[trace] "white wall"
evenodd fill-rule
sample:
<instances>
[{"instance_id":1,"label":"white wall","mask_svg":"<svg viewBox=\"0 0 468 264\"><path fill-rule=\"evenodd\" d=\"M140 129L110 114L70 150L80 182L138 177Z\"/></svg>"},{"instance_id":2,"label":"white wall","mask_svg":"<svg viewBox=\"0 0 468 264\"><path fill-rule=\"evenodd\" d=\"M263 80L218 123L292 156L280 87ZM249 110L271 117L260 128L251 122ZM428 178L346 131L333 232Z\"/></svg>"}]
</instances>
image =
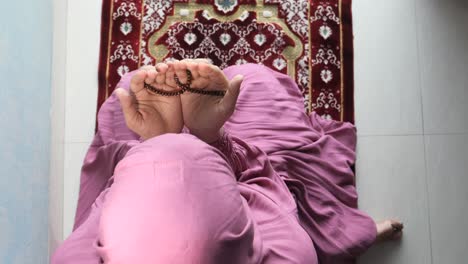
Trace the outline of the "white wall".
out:
<instances>
[{"instance_id":1,"label":"white wall","mask_svg":"<svg viewBox=\"0 0 468 264\"><path fill-rule=\"evenodd\" d=\"M53 129L50 186L50 251L53 252L59 243L70 234L72 229L78 195L80 170L85 153L92 139L94 133L95 113L97 98L97 77L100 33L101 1L85 0L54 0L54 39L53 74L52 122Z\"/></svg>"},{"instance_id":2,"label":"white wall","mask_svg":"<svg viewBox=\"0 0 468 264\"><path fill-rule=\"evenodd\" d=\"M65 77L66 55L66 37L67 1L57 0L53 0L53 43L52 66L52 80L51 103L51 151L49 185L49 255L55 250L55 248L63 239L63 181L64 171L63 164L65 117Z\"/></svg>"},{"instance_id":3,"label":"white wall","mask_svg":"<svg viewBox=\"0 0 468 264\"><path fill-rule=\"evenodd\" d=\"M50 89L52 38L52 25L51 12L52 4L50 0L35 0L33 1L2 1L2 13L0 17L0 78L2 86L0 88L0 203L0 263L17 264L47 263L47 249L48 193L50 121L49 113L50 107Z\"/></svg>"}]
</instances>

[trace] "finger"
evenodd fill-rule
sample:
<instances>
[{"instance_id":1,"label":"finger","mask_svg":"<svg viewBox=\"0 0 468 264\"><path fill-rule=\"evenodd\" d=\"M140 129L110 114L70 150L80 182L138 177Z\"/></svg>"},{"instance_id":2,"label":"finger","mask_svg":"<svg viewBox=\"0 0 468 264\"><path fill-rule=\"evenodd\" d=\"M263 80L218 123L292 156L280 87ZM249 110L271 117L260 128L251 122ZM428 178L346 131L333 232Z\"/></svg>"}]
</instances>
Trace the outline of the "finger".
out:
<instances>
[{"instance_id":1,"label":"finger","mask_svg":"<svg viewBox=\"0 0 468 264\"><path fill-rule=\"evenodd\" d=\"M199 88L204 89L208 87L212 81L212 76L216 75L215 68L211 65L204 63L196 63L195 70L191 70L192 76L192 88Z\"/></svg>"},{"instance_id":2,"label":"finger","mask_svg":"<svg viewBox=\"0 0 468 264\"><path fill-rule=\"evenodd\" d=\"M175 73L179 80L182 84L186 84L188 80L187 71L186 73L187 67L187 66L186 62L179 61L174 63Z\"/></svg>"},{"instance_id":3,"label":"finger","mask_svg":"<svg viewBox=\"0 0 468 264\"><path fill-rule=\"evenodd\" d=\"M147 72L144 70L139 70L132 78L130 84L130 89L135 93L137 93L143 89L144 89L144 83L147 76Z\"/></svg>"},{"instance_id":4,"label":"finger","mask_svg":"<svg viewBox=\"0 0 468 264\"><path fill-rule=\"evenodd\" d=\"M150 65L147 65L140 67L140 70L143 70L147 71L154 68L154 66Z\"/></svg>"},{"instance_id":5,"label":"finger","mask_svg":"<svg viewBox=\"0 0 468 264\"><path fill-rule=\"evenodd\" d=\"M167 63L168 69L165 75L165 84L171 87L177 87L177 83L176 85L174 78L175 72L175 62L173 61Z\"/></svg>"},{"instance_id":6,"label":"finger","mask_svg":"<svg viewBox=\"0 0 468 264\"><path fill-rule=\"evenodd\" d=\"M157 73L155 68L152 68L147 70L147 76L145 80L145 81L147 84L151 84L155 83L155 81Z\"/></svg>"},{"instance_id":7,"label":"finger","mask_svg":"<svg viewBox=\"0 0 468 264\"><path fill-rule=\"evenodd\" d=\"M211 77L216 70L217 67L213 65L205 63L198 63L198 72L201 77Z\"/></svg>"},{"instance_id":8,"label":"finger","mask_svg":"<svg viewBox=\"0 0 468 264\"><path fill-rule=\"evenodd\" d=\"M184 59L181 61L185 63L189 62L193 62L196 60L189 58L185 59Z\"/></svg>"},{"instance_id":9,"label":"finger","mask_svg":"<svg viewBox=\"0 0 468 264\"><path fill-rule=\"evenodd\" d=\"M168 68L167 64L163 63L158 63L156 66L157 75L156 76L156 82L158 85L162 85L165 84L166 77L166 73L168 69Z\"/></svg>"},{"instance_id":10,"label":"finger","mask_svg":"<svg viewBox=\"0 0 468 264\"><path fill-rule=\"evenodd\" d=\"M156 71L161 73L165 73L167 70L168 69L168 65L165 63L157 63L155 67Z\"/></svg>"},{"instance_id":11,"label":"finger","mask_svg":"<svg viewBox=\"0 0 468 264\"><path fill-rule=\"evenodd\" d=\"M194 60L198 63L201 63L212 64L212 61L210 59L206 58L199 58Z\"/></svg>"},{"instance_id":12,"label":"finger","mask_svg":"<svg viewBox=\"0 0 468 264\"><path fill-rule=\"evenodd\" d=\"M137 110L137 107L135 99L131 96L129 92L122 88L118 88L115 92L120 102L124 116L125 119L128 126L130 127L132 123L133 122L138 120L140 116Z\"/></svg>"},{"instance_id":13,"label":"finger","mask_svg":"<svg viewBox=\"0 0 468 264\"><path fill-rule=\"evenodd\" d=\"M187 69L191 72L193 80L198 78L199 77L198 70L198 65L196 61L194 60L190 60L192 61L188 61L186 64Z\"/></svg>"},{"instance_id":14,"label":"finger","mask_svg":"<svg viewBox=\"0 0 468 264\"><path fill-rule=\"evenodd\" d=\"M240 88L244 77L241 75L236 75L229 83L229 87L225 95L221 101L221 105L223 109L223 111L227 116L228 118L234 112L237 100L240 92Z\"/></svg>"},{"instance_id":15,"label":"finger","mask_svg":"<svg viewBox=\"0 0 468 264\"><path fill-rule=\"evenodd\" d=\"M152 69L154 69L154 67L150 65L146 65L141 67L140 68L139 70L147 72L147 75L145 79L145 83L146 83L150 84L151 82L149 78L149 75Z\"/></svg>"}]
</instances>

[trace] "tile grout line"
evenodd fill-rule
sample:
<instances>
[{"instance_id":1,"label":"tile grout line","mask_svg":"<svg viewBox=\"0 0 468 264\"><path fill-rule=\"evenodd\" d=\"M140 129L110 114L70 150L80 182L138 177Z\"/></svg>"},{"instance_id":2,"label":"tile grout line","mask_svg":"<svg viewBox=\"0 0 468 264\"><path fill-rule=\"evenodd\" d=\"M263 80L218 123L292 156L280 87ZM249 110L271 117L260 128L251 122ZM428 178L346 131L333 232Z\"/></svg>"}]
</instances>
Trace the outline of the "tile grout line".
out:
<instances>
[{"instance_id":1,"label":"tile grout line","mask_svg":"<svg viewBox=\"0 0 468 264\"><path fill-rule=\"evenodd\" d=\"M422 135L427 136L463 136L468 135L468 132L450 132L448 133L425 133Z\"/></svg>"},{"instance_id":2,"label":"tile grout line","mask_svg":"<svg viewBox=\"0 0 468 264\"><path fill-rule=\"evenodd\" d=\"M63 63L64 74L63 81L62 86L63 84L63 117L62 121L63 129L63 137L62 156L60 160L61 164L61 171L62 175L61 180L61 198L60 227L60 231L61 239L65 240L64 230L65 210L65 174L66 176L65 162L67 154L66 152L67 124L67 108L68 110L67 103L67 75L68 77L67 70L69 63L68 51L69 45L68 36L69 38L69 1L65 1L63 5L63 9L64 15L64 21L60 21L65 23L63 30L63 46L64 50L62 55L64 56Z\"/></svg>"},{"instance_id":3,"label":"tile grout line","mask_svg":"<svg viewBox=\"0 0 468 264\"><path fill-rule=\"evenodd\" d=\"M426 138L425 129L424 106L424 98L422 78L421 61L421 46L419 30L419 20L417 4L417 0L413 0L415 20L416 32L417 58L418 74L419 79L420 99L420 105L422 124L422 133L424 164L424 173L425 181L426 197L427 219L429 235L429 241L430 259L432 264L434 263L432 237L431 214L430 209L429 186L428 167Z\"/></svg>"},{"instance_id":4,"label":"tile grout line","mask_svg":"<svg viewBox=\"0 0 468 264\"><path fill-rule=\"evenodd\" d=\"M361 134L363 135L358 134L357 136L358 138L361 137L401 137L418 136L423 136L423 134L377 134L373 135L369 134Z\"/></svg>"},{"instance_id":5,"label":"tile grout line","mask_svg":"<svg viewBox=\"0 0 468 264\"><path fill-rule=\"evenodd\" d=\"M396 137L415 136L468 136L468 132L462 132L442 133L428 133L424 132L422 133L418 133L398 134L357 134L357 137Z\"/></svg>"}]
</instances>

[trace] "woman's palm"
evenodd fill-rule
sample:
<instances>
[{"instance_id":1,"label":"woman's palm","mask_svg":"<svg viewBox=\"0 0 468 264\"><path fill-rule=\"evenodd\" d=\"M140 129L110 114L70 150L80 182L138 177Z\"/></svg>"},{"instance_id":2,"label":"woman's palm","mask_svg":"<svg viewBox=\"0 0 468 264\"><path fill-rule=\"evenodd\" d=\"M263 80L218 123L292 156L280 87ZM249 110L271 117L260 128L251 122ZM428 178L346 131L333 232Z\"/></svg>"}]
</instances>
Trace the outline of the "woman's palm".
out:
<instances>
[{"instance_id":1,"label":"woman's palm","mask_svg":"<svg viewBox=\"0 0 468 264\"><path fill-rule=\"evenodd\" d=\"M181 104L179 96L163 96L153 93L145 88L145 83L155 87L161 90L170 91L174 91L175 83L167 82L169 78L166 76L174 76L173 72L168 71L166 65L159 65L158 71L153 67L145 67L138 71L132 78L130 86L130 91L128 92L121 88L117 90L117 94L120 99L127 125L130 129L145 139L167 133L180 133L183 126L183 122Z\"/></svg>"},{"instance_id":2,"label":"woman's palm","mask_svg":"<svg viewBox=\"0 0 468 264\"><path fill-rule=\"evenodd\" d=\"M190 87L197 90L216 91L226 91L225 97L209 95L203 95L195 93L187 92L181 95L181 100L185 125L189 128L190 132L206 142L212 141L216 139L221 128L234 111L240 86L243 78L237 77L230 82L219 68L209 64L202 60L185 60L177 62L170 63L169 67L174 70L182 83L186 82L188 78L186 70L190 71L192 82L191 80Z\"/></svg>"}]
</instances>

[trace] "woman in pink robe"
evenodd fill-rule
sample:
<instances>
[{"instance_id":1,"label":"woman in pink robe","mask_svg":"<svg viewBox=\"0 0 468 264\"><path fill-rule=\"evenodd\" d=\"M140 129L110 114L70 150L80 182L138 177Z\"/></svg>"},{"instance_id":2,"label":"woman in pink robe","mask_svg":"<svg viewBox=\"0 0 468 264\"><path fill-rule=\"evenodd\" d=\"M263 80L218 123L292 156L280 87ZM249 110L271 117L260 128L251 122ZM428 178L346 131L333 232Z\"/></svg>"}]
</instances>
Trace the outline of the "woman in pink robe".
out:
<instances>
[{"instance_id":1,"label":"woman in pink robe","mask_svg":"<svg viewBox=\"0 0 468 264\"><path fill-rule=\"evenodd\" d=\"M402 225L396 221L387 221L377 224L358 208L353 169L356 139L355 129L351 124L322 119L315 114L309 116L304 113L303 99L296 84L287 76L258 65L251 64L226 68L223 73L215 67L202 62L187 61L163 64L125 75L118 86L131 91L133 104L129 100L128 92L119 89L103 105L98 116L98 131L86 156L82 170L80 193L73 232L56 251L51 262L55 264L72 263L198 263L208 264L227 263L239 264L262 263L351 263L377 240L392 239L401 236ZM153 83L166 91L177 86L170 78L175 74L186 83L188 76L184 73L187 68L193 73L193 88L212 90L220 88L227 91L223 99L208 99L211 95L185 94L171 99L166 98L158 100L157 113L144 120L132 121L134 114L155 103L142 95L163 98L143 89L144 83ZM204 69L211 71L207 77L208 83L202 83ZM184 124L192 133L165 133L181 131Z\"/></svg>"}]
</instances>

